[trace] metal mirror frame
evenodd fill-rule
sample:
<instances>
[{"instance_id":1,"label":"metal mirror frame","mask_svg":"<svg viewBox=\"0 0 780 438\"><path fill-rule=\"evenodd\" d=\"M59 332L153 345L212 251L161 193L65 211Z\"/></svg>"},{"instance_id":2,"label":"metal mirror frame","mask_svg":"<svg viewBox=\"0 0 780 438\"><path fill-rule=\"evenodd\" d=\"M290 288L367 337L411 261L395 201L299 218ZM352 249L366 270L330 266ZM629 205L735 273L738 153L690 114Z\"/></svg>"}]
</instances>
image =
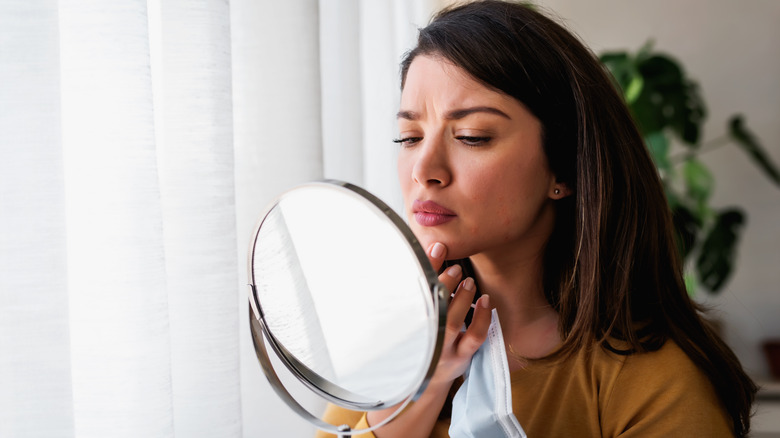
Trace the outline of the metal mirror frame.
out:
<instances>
[{"instance_id":1,"label":"metal mirror frame","mask_svg":"<svg viewBox=\"0 0 780 438\"><path fill-rule=\"evenodd\" d=\"M437 274L433 269L420 243L400 216L376 196L358 186L338 180L323 180L299 185L283 193L271 202L263 213L254 230L250 243L248 259L249 293L249 314L250 330L256 355L264 373L277 395L297 414L321 430L341 436L370 432L383 426L399 415L410 402L418 399L430 381L441 353L444 334L449 293L444 285L439 282ZM388 408L383 404L353 402L348 399L353 393L324 379L294 357L278 340L269 329L262 310L262 306L257 296L253 266L256 246L262 226L269 214L289 192L312 186L324 186L337 189L366 202L378 210L392 223L414 253L429 290L434 315L437 319L436 337L430 363L417 388L401 402L395 412L380 423L366 429L351 431L347 425L332 425L303 407L287 390L275 370L265 346L266 341L275 354L292 374L310 390L325 400L345 408L358 411L366 411Z\"/></svg>"}]
</instances>

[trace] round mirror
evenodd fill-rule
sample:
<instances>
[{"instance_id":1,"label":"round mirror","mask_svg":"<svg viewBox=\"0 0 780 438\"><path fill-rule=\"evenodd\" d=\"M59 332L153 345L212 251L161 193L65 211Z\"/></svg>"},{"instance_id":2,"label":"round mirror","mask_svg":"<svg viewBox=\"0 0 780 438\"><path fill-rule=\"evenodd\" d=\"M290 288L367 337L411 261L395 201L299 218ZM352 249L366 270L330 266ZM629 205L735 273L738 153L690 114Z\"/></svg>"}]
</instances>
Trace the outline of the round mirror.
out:
<instances>
[{"instance_id":1,"label":"round mirror","mask_svg":"<svg viewBox=\"0 0 780 438\"><path fill-rule=\"evenodd\" d=\"M283 194L270 205L257 227L250 245L249 259L250 295L250 320L256 352L267 377L278 394L296 411L322 429L335 433L339 425L330 425L307 411L286 391L269 360L265 344L298 380L327 401L349 409L364 411L399 406L396 413L421 393L432 373L438 358L446 312L446 295L421 246L405 223L388 206L366 191L348 183L327 181L302 185Z\"/></svg>"}]
</instances>

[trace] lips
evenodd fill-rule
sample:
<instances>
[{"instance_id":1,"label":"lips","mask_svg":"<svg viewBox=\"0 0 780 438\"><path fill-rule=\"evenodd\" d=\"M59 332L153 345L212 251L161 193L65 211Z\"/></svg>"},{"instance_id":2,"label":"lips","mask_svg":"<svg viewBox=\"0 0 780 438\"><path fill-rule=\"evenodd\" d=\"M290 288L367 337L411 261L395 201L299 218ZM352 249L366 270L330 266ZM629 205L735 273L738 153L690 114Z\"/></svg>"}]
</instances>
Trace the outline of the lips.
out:
<instances>
[{"instance_id":1,"label":"lips","mask_svg":"<svg viewBox=\"0 0 780 438\"><path fill-rule=\"evenodd\" d=\"M449 222L457 217L456 213L432 201L425 201L415 200L412 206L412 210L416 222L420 225L430 227L440 225Z\"/></svg>"}]
</instances>

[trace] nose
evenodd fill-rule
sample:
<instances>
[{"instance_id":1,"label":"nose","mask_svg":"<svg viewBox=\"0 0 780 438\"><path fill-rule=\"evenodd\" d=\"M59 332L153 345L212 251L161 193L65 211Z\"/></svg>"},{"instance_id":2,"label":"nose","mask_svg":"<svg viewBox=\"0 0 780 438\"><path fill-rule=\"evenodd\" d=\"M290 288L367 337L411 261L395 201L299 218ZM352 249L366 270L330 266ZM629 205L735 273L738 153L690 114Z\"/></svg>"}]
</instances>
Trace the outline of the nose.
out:
<instances>
[{"instance_id":1,"label":"nose","mask_svg":"<svg viewBox=\"0 0 780 438\"><path fill-rule=\"evenodd\" d=\"M448 153L445 142L435 138L430 139L426 138L418 148L412 172L412 177L415 183L428 187L445 187L451 182L452 174L448 158Z\"/></svg>"}]
</instances>

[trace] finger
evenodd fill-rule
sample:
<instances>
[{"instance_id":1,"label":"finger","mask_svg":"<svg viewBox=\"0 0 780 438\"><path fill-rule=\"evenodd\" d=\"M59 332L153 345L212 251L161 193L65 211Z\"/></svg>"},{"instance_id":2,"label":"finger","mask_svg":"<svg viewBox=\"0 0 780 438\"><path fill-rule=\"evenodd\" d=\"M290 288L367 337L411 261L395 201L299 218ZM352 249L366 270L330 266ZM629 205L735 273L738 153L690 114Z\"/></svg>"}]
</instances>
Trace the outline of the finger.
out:
<instances>
[{"instance_id":1,"label":"finger","mask_svg":"<svg viewBox=\"0 0 780 438\"><path fill-rule=\"evenodd\" d=\"M470 309L476 291L475 282L470 276L462 281L450 303L447 314L447 328L451 330L456 330L459 332L464 323L467 314Z\"/></svg>"},{"instance_id":2,"label":"finger","mask_svg":"<svg viewBox=\"0 0 780 438\"><path fill-rule=\"evenodd\" d=\"M444 262L447 251L447 249L445 245L439 242L433 242L428 248L427 254L430 262L435 272L438 272Z\"/></svg>"},{"instance_id":3,"label":"finger","mask_svg":"<svg viewBox=\"0 0 780 438\"><path fill-rule=\"evenodd\" d=\"M438 278L440 283L442 283L446 288L448 292L448 295L455 293L461 280L462 276L462 267L459 265L453 265L448 267L444 272L440 274Z\"/></svg>"},{"instance_id":4,"label":"finger","mask_svg":"<svg viewBox=\"0 0 780 438\"><path fill-rule=\"evenodd\" d=\"M468 328L458 342L456 354L459 356L470 357L474 354L485 341L491 321L492 310L490 309L489 295L483 295L477 302L472 321Z\"/></svg>"}]
</instances>

